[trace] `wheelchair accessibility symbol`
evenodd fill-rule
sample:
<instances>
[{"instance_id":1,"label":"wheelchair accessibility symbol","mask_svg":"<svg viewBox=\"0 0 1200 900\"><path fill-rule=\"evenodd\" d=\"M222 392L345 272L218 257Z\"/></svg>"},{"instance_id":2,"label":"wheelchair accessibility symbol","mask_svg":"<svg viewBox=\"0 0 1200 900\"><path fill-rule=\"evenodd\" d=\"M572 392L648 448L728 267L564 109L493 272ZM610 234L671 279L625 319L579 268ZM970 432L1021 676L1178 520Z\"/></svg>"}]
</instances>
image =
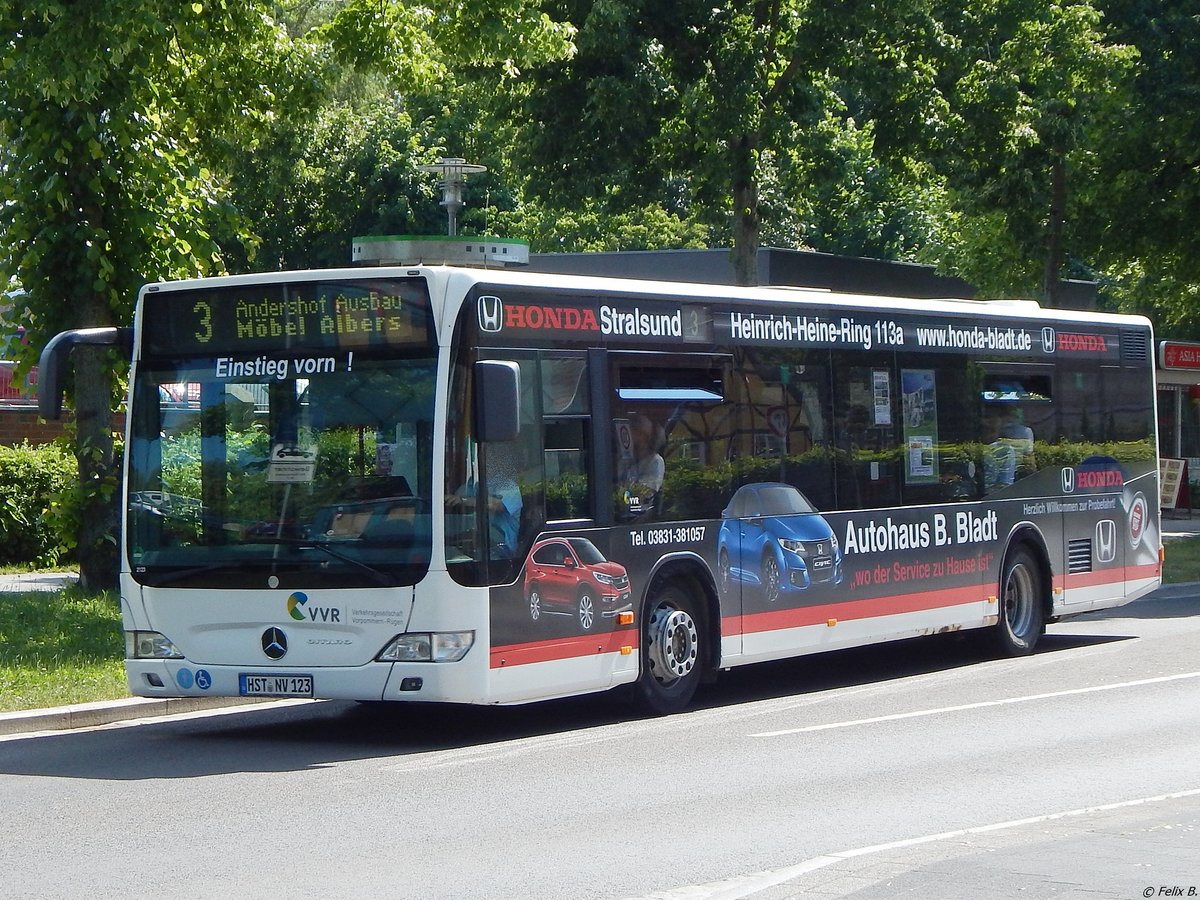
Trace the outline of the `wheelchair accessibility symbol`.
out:
<instances>
[{"instance_id":1,"label":"wheelchair accessibility symbol","mask_svg":"<svg viewBox=\"0 0 1200 900\"><path fill-rule=\"evenodd\" d=\"M208 690L212 685L211 675L205 669L199 669L195 674L195 686L201 690Z\"/></svg>"}]
</instances>

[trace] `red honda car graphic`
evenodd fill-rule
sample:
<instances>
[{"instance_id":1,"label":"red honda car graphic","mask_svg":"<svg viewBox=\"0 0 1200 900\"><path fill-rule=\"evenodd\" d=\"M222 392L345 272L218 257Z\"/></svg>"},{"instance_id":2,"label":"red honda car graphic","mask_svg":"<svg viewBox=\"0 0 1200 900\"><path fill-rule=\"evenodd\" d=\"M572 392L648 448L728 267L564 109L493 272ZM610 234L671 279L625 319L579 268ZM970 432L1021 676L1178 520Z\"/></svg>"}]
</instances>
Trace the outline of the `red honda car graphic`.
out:
<instances>
[{"instance_id":1,"label":"red honda car graphic","mask_svg":"<svg viewBox=\"0 0 1200 900\"><path fill-rule=\"evenodd\" d=\"M590 630L598 617L611 618L632 606L628 573L622 565L609 561L588 539L580 537L557 537L539 541L532 549L525 568L525 594L531 619L537 621L544 615L575 615L582 630Z\"/></svg>"}]
</instances>

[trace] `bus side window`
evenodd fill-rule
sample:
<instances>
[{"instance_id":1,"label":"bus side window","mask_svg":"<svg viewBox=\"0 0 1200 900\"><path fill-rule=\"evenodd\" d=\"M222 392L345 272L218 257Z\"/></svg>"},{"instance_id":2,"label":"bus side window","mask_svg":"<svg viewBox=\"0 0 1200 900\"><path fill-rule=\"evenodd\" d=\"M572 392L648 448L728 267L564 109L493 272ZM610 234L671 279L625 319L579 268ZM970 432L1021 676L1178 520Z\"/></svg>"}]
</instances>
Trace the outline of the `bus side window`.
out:
<instances>
[{"instance_id":1,"label":"bus side window","mask_svg":"<svg viewBox=\"0 0 1200 900\"><path fill-rule=\"evenodd\" d=\"M836 353L831 356L834 364L835 389L831 443L834 462L837 509L855 509L894 505L900 501L898 453L897 416L893 403L896 393L893 359L880 353L864 365L862 353Z\"/></svg>"},{"instance_id":2,"label":"bus side window","mask_svg":"<svg viewBox=\"0 0 1200 900\"><path fill-rule=\"evenodd\" d=\"M931 503L977 499L980 494L979 465L976 455L980 433L978 410L973 402L964 403L962 399L977 395L981 373L965 357L954 355L931 357L906 353L897 355L897 371L899 429L896 438L902 478L901 485L904 504Z\"/></svg>"},{"instance_id":3,"label":"bus side window","mask_svg":"<svg viewBox=\"0 0 1200 900\"><path fill-rule=\"evenodd\" d=\"M588 519L595 517L591 507L590 480L591 427L586 356L543 352L540 357L541 477L535 488L539 502L543 504L540 521L558 521Z\"/></svg>"},{"instance_id":4,"label":"bus side window","mask_svg":"<svg viewBox=\"0 0 1200 900\"><path fill-rule=\"evenodd\" d=\"M589 437L589 420L581 418L547 418L544 423L545 444L544 457L545 474L542 490L544 496L546 520L558 521L590 518L588 469Z\"/></svg>"}]
</instances>

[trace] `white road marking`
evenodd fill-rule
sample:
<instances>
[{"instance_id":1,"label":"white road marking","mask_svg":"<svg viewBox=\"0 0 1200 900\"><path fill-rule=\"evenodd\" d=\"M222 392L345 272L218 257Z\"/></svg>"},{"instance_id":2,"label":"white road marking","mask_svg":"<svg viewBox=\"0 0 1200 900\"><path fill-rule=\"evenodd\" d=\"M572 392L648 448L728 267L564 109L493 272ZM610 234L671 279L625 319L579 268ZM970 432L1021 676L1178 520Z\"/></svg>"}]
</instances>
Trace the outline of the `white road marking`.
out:
<instances>
[{"instance_id":1,"label":"white road marking","mask_svg":"<svg viewBox=\"0 0 1200 900\"><path fill-rule=\"evenodd\" d=\"M1200 671L1159 677L1046 693L978 702L974 703L900 713L862 719L805 726L789 729L752 733L750 737L774 737L830 730L916 718L976 709L1031 702L1049 699L1159 684L1200 677Z\"/></svg>"},{"instance_id":2,"label":"white road marking","mask_svg":"<svg viewBox=\"0 0 1200 900\"><path fill-rule=\"evenodd\" d=\"M787 882L806 874L847 860L921 845L1049 822L1074 817L1081 817L1109 811L1186 798L1200 796L1200 787L1183 791L1094 806L895 841L818 856L793 865L701 885L694 885L645 895L637 900L741 900L761 891Z\"/></svg>"}]
</instances>

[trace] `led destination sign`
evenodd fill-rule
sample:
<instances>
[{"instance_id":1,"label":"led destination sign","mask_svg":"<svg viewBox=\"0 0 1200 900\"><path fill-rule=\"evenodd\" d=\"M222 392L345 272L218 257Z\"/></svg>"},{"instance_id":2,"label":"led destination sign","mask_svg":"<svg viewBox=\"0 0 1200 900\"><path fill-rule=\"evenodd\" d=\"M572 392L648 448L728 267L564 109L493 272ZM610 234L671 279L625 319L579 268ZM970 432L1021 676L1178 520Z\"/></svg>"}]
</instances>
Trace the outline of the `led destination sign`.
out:
<instances>
[{"instance_id":1,"label":"led destination sign","mask_svg":"<svg viewBox=\"0 0 1200 900\"><path fill-rule=\"evenodd\" d=\"M197 290L151 292L146 295L143 312L144 351L150 354L239 354L281 349L317 349L387 347L422 347L431 344L431 321L424 281L380 280L320 281Z\"/></svg>"}]
</instances>

